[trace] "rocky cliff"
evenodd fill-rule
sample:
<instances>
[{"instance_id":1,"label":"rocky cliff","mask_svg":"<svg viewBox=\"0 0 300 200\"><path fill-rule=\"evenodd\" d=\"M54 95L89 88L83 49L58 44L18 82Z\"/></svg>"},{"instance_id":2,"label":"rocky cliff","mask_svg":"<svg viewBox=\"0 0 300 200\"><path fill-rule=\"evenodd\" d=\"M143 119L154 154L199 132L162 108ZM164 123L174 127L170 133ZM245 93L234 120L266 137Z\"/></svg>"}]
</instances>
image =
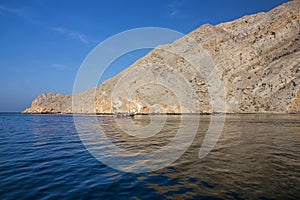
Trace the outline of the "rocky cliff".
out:
<instances>
[{"instance_id":1,"label":"rocky cliff","mask_svg":"<svg viewBox=\"0 0 300 200\"><path fill-rule=\"evenodd\" d=\"M296 0L282 5L266 13L260 13L243 17L234 21L220 24L215 26L209 25L204 25L171 44L159 46L118 75L106 81L100 86L78 94L64 96L51 93L41 95L32 102L32 106L24 111L24 113L110 113L124 112L145 113L207 113L218 112L241 113L293 113L300 112L300 1ZM194 66L204 49L213 61L224 90L224 95L226 103L226 110L220 110L212 105L212 95L209 89L210 85L204 72L200 74ZM176 86L176 78L184 80L191 93L192 102L186 101L183 106L176 92L188 89L180 86L180 80ZM122 81L126 77L126 88L118 87ZM154 84L162 80L170 84ZM135 73L133 80L128 79L133 72ZM72 106L72 97L78 99ZM174 87L169 87L172 83Z\"/></svg>"}]
</instances>

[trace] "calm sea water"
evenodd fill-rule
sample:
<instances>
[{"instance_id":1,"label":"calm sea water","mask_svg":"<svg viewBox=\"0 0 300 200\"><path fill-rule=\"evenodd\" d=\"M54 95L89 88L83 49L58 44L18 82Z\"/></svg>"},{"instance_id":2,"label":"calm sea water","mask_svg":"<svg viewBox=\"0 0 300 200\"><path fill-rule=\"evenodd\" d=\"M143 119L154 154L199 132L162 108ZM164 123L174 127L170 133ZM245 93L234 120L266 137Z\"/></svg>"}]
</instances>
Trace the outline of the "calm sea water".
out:
<instances>
[{"instance_id":1,"label":"calm sea water","mask_svg":"<svg viewBox=\"0 0 300 200\"><path fill-rule=\"evenodd\" d=\"M210 116L201 116L201 124L193 143L185 153L174 163L157 171L140 174L128 173L111 168L103 164L92 156L81 141L74 125L73 117L65 115L29 115L2 113L0 117L0 199L160 199L300 199L300 115L227 115L223 131L214 149L204 159L199 159L198 154L210 120ZM175 135L180 125L180 116L169 116L162 131L156 136L143 142L139 141L127 141L123 132L118 132L113 117L98 117L100 123L104 124L110 131L110 139L121 147L129 151L149 151L167 144L168 139ZM147 124L149 120L147 116L142 116L133 120L138 124ZM89 125L91 116L82 116L81 119ZM145 149L136 149L139 144L143 145Z\"/></svg>"}]
</instances>

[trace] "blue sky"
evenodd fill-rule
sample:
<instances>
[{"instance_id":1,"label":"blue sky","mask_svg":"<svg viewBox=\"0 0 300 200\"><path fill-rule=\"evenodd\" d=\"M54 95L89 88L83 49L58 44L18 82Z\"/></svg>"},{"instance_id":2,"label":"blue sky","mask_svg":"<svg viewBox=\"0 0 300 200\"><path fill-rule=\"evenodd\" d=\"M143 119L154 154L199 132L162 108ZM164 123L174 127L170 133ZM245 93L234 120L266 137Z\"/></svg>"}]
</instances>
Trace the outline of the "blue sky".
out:
<instances>
[{"instance_id":1,"label":"blue sky","mask_svg":"<svg viewBox=\"0 0 300 200\"><path fill-rule=\"evenodd\" d=\"M51 92L66 94L72 93L74 79L81 63L91 50L100 42L120 32L139 27L161 27L173 29L185 34L202 25L207 23L215 25L219 23L233 20L242 16L263 11L267 11L287 1L283 0L190 0L139 0L129 0L125 1L119 0L89 0L85 1L73 0L30 0L26 1L0 0L0 112L15 111L21 111L30 105L32 100L42 93ZM112 76L132 63L140 57L146 54L149 50L141 50L122 57L114 63L104 75L104 79Z\"/></svg>"}]
</instances>

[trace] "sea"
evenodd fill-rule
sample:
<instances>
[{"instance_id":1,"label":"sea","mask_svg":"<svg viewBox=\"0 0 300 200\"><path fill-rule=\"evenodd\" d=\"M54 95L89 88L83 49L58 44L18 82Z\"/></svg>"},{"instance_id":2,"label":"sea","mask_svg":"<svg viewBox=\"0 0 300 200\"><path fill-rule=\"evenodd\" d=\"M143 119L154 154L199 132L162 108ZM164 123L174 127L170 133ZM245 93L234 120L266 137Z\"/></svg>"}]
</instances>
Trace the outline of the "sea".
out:
<instances>
[{"instance_id":1,"label":"sea","mask_svg":"<svg viewBox=\"0 0 300 200\"><path fill-rule=\"evenodd\" d=\"M217 123L211 123L215 119L210 115L193 116L169 115L146 115L130 117L76 115L35 115L15 113L0 113L0 199L112 199L258 199L300 199L300 114L232 114L223 116L223 120L217 119ZM206 152L200 156L201 149Z\"/></svg>"}]
</instances>

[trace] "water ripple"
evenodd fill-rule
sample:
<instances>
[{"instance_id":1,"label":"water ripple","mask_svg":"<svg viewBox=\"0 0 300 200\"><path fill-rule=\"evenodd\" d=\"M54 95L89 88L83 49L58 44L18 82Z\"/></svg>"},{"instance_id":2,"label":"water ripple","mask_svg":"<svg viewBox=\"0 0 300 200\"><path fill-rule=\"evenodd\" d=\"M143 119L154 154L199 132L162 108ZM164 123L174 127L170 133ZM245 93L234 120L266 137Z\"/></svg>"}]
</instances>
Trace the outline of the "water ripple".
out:
<instances>
[{"instance_id":1,"label":"water ripple","mask_svg":"<svg viewBox=\"0 0 300 200\"><path fill-rule=\"evenodd\" d=\"M0 199L100 199L300 199L300 115L227 115L223 132L216 146L208 156L202 159L198 159L198 152L207 130L210 117L201 115L201 124L196 138L191 146L182 157L170 166L155 172L136 175L115 170L103 164L94 158L84 147L75 129L72 116L56 115L38 115L0 114ZM119 130L112 117L98 117L99 121L105 129L107 136L121 148L133 152L140 153L154 151L169 143L176 133L180 125L180 116L168 117L165 125L160 133L146 140L135 138ZM97 147L103 152L109 147L102 141L90 141L89 144ZM142 116L134 121L142 125L148 123L148 118ZM90 121L89 117L83 115L82 119L88 125Z\"/></svg>"}]
</instances>

